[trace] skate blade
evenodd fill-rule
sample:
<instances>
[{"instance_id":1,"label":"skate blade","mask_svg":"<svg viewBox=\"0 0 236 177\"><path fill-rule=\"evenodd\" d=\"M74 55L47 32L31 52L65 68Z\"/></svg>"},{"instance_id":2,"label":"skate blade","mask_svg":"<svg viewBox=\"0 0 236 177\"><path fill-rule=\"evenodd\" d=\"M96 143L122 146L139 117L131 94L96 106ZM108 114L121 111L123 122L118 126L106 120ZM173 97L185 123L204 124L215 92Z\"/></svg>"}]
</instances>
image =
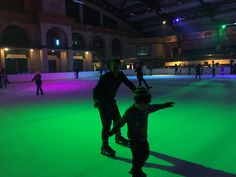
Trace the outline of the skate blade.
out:
<instances>
[{"instance_id":1,"label":"skate blade","mask_svg":"<svg viewBox=\"0 0 236 177\"><path fill-rule=\"evenodd\" d=\"M114 143L121 145L122 146L129 147L130 146L129 143L126 143L117 141Z\"/></svg>"},{"instance_id":2,"label":"skate blade","mask_svg":"<svg viewBox=\"0 0 236 177\"><path fill-rule=\"evenodd\" d=\"M101 152L102 155L113 158L117 156L114 154L110 154L105 152Z\"/></svg>"}]
</instances>

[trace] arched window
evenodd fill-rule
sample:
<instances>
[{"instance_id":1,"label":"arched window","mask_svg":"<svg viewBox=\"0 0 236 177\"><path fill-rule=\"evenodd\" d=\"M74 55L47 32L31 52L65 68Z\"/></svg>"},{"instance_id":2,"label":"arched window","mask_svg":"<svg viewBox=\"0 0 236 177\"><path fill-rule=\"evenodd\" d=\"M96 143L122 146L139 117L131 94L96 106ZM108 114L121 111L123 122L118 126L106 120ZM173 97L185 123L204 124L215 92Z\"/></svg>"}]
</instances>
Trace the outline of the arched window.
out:
<instances>
[{"instance_id":1,"label":"arched window","mask_svg":"<svg viewBox=\"0 0 236 177\"><path fill-rule=\"evenodd\" d=\"M3 35L2 40L3 45L11 47L29 47L29 43L28 36L25 30L18 26L14 25L9 25L11 26L7 26L3 31Z\"/></svg>"},{"instance_id":2,"label":"arched window","mask_svg":"<svg viewBox=\"0 0 236 177\"><path fill-rule=\"evenodd\" d=\"M101 60L100 61L105 59L105 48L104 43L102 38L98 36L95 36L92 41L92 50L96 52L95 53L94 55L97 60Z\"/></svg>"},{"instance_id":3,"label":"arched window","mask_svg":"<svg viewBox=\"0 0 236 177\"><path fill-rule=\"evenodd\" d=\"M72 48L75 50L80 50L81 51L85 50L85 43L83 37L78 33L73 33L72 36Z\"/></svg>"},{"instance_id":4,"label":"arched window","mask_svg":"<svg viewBox=\"0 0 236 177\"><path fill-rule=\"evenodd\" d=\"M119 39L113 39L112 44L112 56L121 56L122 54L122 49L121 44Z\"/></svg>"},{"instance_id":5,"label":"arched window","mask_svg":"<svg viewBox=\"0 0 236 177\"><path fill-rule=\"evenodd\" d=\"M47 42L47 47L50 48L67 48L67 38L65 33L59 28L53 28L49 29L46 36Z\"/></svg>"}]
</instances>

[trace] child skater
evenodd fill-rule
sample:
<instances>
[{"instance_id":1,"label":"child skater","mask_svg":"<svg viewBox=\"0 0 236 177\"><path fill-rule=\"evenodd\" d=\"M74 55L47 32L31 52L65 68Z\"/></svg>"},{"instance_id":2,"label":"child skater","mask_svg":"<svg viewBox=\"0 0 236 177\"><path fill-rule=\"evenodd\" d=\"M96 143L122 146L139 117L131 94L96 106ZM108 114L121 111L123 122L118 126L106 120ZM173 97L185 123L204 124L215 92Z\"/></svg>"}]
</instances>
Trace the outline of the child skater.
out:
<instances>
[{"instance_id":1,"label":"child skater","mask_svg":"<svg viewBox=\"0 0 236 177\"><path fill-rule=\"evenodd\" d=\"M44 92L43 94L42 85L42 78L41 80L42 77L40 73L38 71L34 76L32 80L32 82L35 81L37 89L36 93L37 97L39 94L39 90L40 92L43 97Z\"/></svg>"},{"instance_id":2,"label":"child skater","mask_svg":"<svg viewBox=\"0 0 236 177\"><path fill-rule=\"evenodd\" d=\"M148 158L149 154L149 145L147 139L148 117L149 113L151 113L159 110L164 108L173 107L174 102L167 102L163 104L150 104L151 100L151 96L147 89L146 89L142 87L138 87L134 92L134 100L135 102L132 106L127 109L122 119L120 119L111 131L107 133L109 135L107 136L112 136L118 130L127 123L128 129L128 136L130 143L130 147L132 154L132 168L130 172L132 175L132 177L146 177L146 174L142 171L142 167L143 167L145 162Z\"/></svg>"}]
</instances>

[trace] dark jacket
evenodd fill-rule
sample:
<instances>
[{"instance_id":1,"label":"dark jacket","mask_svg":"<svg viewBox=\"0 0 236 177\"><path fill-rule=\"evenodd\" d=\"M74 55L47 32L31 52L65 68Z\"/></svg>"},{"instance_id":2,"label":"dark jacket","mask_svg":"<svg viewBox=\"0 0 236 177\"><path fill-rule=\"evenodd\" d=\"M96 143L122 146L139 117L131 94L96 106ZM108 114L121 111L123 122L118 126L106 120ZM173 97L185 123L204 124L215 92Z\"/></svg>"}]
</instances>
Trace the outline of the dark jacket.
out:
<instances>
[{"instance_id":1,"label":"dark jacket","mask_svg":"<svg viewBox=\"0 0 236 177\"><path fill-rule=\"evenodd\" d=\"M33 77L32 81L36 81L34 82L38 85L41 85L42 83L41 77L43 77L39 74L37 74Z\"/></svg>"},{"instance_id":2,"label":"dark jacket","mask_svg":"<svg viewBox=\"0 0 236 177\"><path fill-rule=\"evenodd\" d=\"M142 66L138 66L135 71L137 75L137 77L143 77L143 70Z\"/></svg>"},{"instance_id":3,"label":"dark jacket","mask_svg":"<svg viewBox=\"0 0 236 177\"><path fill-rule=\"evenodd\" d=\"M95 100L102 101L112 101L114 100L118 89L121 84L122 83L123 83L132 90L134 91L136 88L134 84L129 80L128 79L122 71L119 71L118 75L115 77L113 73L110 71L101 76L97 84L93 90L93 98L95 102Z\"/></svg>"},{"instance_id":4,"label":"dark jacket","mask_svg":"<svg viewBox=\"0 0 236 177\"><path fill-rule=\"evenodd\" d=\"M133 105L129 108L128 108L123 116L114 127L111 131L111 135L112 134L116 133L116 131L127 123L128 129L128 136L129 140L136 141L145 141L147 140L148 122L148 114L159 110L168 107L167 104L152 104L144 111L140 110L137 106Z\"/></svg>"}]
</instances>

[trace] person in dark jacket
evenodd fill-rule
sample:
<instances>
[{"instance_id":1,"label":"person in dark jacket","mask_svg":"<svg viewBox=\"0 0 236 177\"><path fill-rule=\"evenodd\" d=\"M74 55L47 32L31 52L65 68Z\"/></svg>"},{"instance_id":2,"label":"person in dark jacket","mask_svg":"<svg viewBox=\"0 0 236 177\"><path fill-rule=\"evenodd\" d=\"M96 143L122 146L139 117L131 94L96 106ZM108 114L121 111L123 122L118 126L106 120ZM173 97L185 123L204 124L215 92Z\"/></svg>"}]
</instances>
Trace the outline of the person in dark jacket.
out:
<instances>
[{"instance_id":1,"label":"person in dark jacket","mask_svg":"<svg viewBox=\"0 0 236 177\"><path fill-rule=\"evenodd\" d=\"M0 73L0 87L1 89L4 83L5 88L7 88L7 85L10 83L7 76L7 72L6 72L5 68L1 68Z\"/></svg>"},{"instance_id":2,"label":"person in dark jacket","mask_svg":"<svg viewBox=\"0 0 236 177\"><path fill-rule=\"evenodd\" d=\"M132 90L134 91L136 88L134 84L129 80L128 79L122 71L120 71L121 64L119 59L115 59L110 61L110 71L101 76L97 84L93 90L93 94L94 106L98 108L99 111L102 124L102 141L101 154L109 156L115 156L115 151L109 146L108 137L105 133L109 131L111 127L112 122L112 120L115 124L121 117L115 98L116 94L121 83L123 83ZM119 144L128 145L129 145L129 141L122 136L121 137L120 129L116 134L115 138L115 142Z\"/></svg>"},{"instance_id":3,"label":"person in dark jacket","mask_svg":"<svg viewBox=\"0 0 236 177\"><path fill-rule=\"evenodd\" d=\"M199 65L196 65L195 72L195 79L199 78L200 79L201 79L202 69L202 68L201 64L197 64Z\"/></svg>"},{"instance_id":4,"label":"person in dark jacket","mask_svg":"<svg viewBox=\"0 0 236 177\"><path fill-rule=\"evenodd\" d=\"M136 73L139 84L139 88L142 84L142 81L148 90L149 89L153 87L148 86L147 82L144 80L143 75L143 62L140 62L138 67L137 67L135 71Z\"/></svg>"},{"instance_id":5,"label":"person in dark jacket","mask_svg":"<svg viewBox=\"0 0 236 177\"><path fill-rule=\"evenodd\" d=\"M128 108L122 118L117 123L110 132L107 132L108 136L112 136L115 133L123 126L127 123L128 127L128 137L130 142L130 146L132 154L132 168L130 172L132 175L132 177L146 177L146 175L142 170L142 168L149 155L149 144L147 139L148 119L148 115L153 112L166 108L173 107L174 102L167 102L163 104L150 104L151 100L151 96L147 89L140 87L135 90L134 95L134 99L135 103L130 107Z\"/></svg>"},{"instance_id":6,"label":"person in dark jacket","mask_svg":"<svg viewBox=\"0 0 236 177\"><path fill-rule=\"evenodd\" d=\"M42 83L42 78L41 80L42 77L40 73L38 71L34 76L32 80L32 82L35 81L36 87L37 87L36 92L37 97L39 94L39 90L40 92L43 97L44 92L43 94Z\"/></svg>"}]
</instances>

